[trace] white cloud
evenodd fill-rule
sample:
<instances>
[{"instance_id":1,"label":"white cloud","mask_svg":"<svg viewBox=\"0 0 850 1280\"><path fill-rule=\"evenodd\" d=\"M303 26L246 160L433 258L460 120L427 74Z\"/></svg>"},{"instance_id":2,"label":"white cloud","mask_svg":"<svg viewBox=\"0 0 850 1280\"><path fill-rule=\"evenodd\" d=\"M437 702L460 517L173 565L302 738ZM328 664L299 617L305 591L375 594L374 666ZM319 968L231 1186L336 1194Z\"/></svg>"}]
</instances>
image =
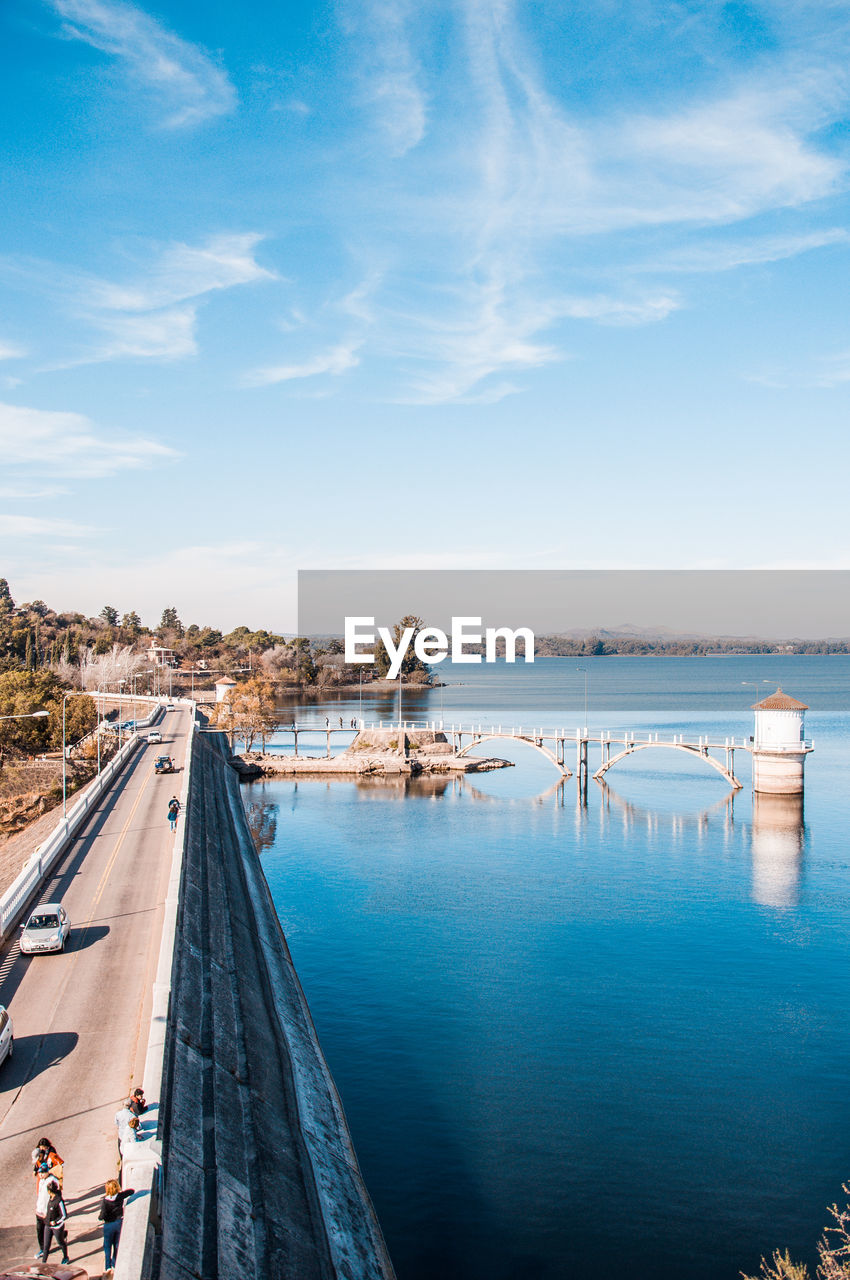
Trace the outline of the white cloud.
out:
<instances>
[{"instance_id":1,"label":"white cloud","mask_svg":"<svg viewBox=\"0 0 850 1280\"><path fill-rule=\"evenodd\" d=\"M24 358L27 354L26 349L19 344L0 340L0 360L17 359Z\"/></svg>"},{"instance_id":2,"label":"white cloud","mask_svg":"<svg viewBox=\"0 0 850 1280\"><path fill-rule=\"evenodd\" d=\"M70 491L65 487L56 485L40 486L36 488L11 485L0 485L0 499L23 501L33 501L49 499L66 494Z\"/></svg>"},{"instance_id":3,"label":"white cloud","mask_svg":"<svg viewBox=\"0 0 850 1280\"><path fill-rule=\"evenodd\" d=\"M54 9L64 19L63 32L119 59L131 78L149 88L167 113L164 123L170 127L195 125L232 110L236 104L235 91L226 74L200 49L172 33L138 7L115 0L51 0Z\"/></svg>"},{"instance_id":4,"label":"white cloud","mask_svg":"<svg viewBox=\"0 0 850 1280\"><path fill-rule=\"evenodd\" d=\"M639 263L632 268L633 272L672 273L686 273L719 272L779 261L821 248L850 243L850 233L842 228L828 228L823 230L782 236L767 235L749 240L716 240L689 246L672 252L660 258Z\"/></svg>"},{"instance_id":5,"label":"white cloud","mask_svg":"<svg viewBox=\"0 0 850 1280\"><path fill-rule=\"evenodd\" d=\"M419 144L425 135L427 122L426 100L421 85L421 74L412 53L406 30L411 15L410 6L403 0L376 0L367 8L368 38L368 55L361 73L364 96L371 102L391 155L401 157Z\"/></svg>"},{"instance_id":6,"label":"white cloud","mask_svg":"<svg viewBox=\"0 0 850 1280\"><path fill-rule=\"evenodd\" d=\"M195 335L196 308L191 305L164 311L141 315L119 316L98 319L97 324L107 335L105 345L86 356L84 363L123 358L153 358L172 360L196 354L197 346Z\"/></svg>"},{"instance_id":7,"label":"white cloud","mask_svg":"<svg viewBox=\"0 0 850 1280\"><path fill-rule=\"evenodd\" d=\"M245 284L276 279L276 275L256 262L254 252L263 237L256 233L228 233L209 237L206 242L196 246L178 242L163 248L153 265L142 279L127 285L95 280L89 283L86 294L89 305L108 310L131 311L148 311L168 306L213 292Z\"/></svg>"},{"instance_id":8,"label":"white cloud","mask_svg":"<svg viewBox=\"0 0 850 1280\"><path fill-rule=\"evenodd\" d=\"M569 109L557 95L558 71L527 39L514 0L461 0L466 40L452 43L452 99L431 96L428 111L428 148L407 159L413 186L379 183L381 207L371 204L382 232L398 216L397 244L381 243L384 262L404 261L404 278L384 267L379 291L369 298L370 341L418 368L411 397L418 402L493 400L517 390L512 378L498 378L565 358L560 346L564 320L632 326L662 321L689 301L663 285L649 292L622 286L642 274L715 272L789 257L849 239L842 229L753 236L737 243L723 242L726 227L760 215L799 208L840 191L847 170L844 156L825 139L824 126L844 116L850 89L841 46L789 38L784 52L762 57L745 69L714 64L706 52L698 89L684 82L653 95L653 110L613 107ZM376 46L396 49L420 96L425 79L425 43L413 44L425 21L401 4L389 21L383 4L368 8ZM713 241L659 258L652 229L678 227L685 236L712 227ZM390 296L394 288L405 293L405 306L393 306ZM400 192L396 209L387 211L387 191ZM587 278L607 281L597 292L587 290ZM363 57L363 74L373 73L372 54ZM587 268L596 253L605 265ZM400 105L401 126L410 117Z\"/></svg>"},{"instance_id":9,"label":"white cloud","mask_svg":"<svg viewBox=\"0 0 850 1280\"><path fill-rule=\"evenodd\" d=\"M176 451L151 440L129 437L124 439L100 433L86 416L78 413L35 409L0 402L0 451L6 469L17 467L29 472L58 474L66 478L102 478L120 470L140 468L176 458Z\"/></svg>"},{"instance_id":10,"label":"white cloud","mask_svg":"<svg viewBox=\"0 0 850 1280\"><path fill-rule=\"evenodd\" d=\"M358 365L359 357L355 354L360 343L342 343L301 363L276 366L257 370L245 378L246 383L253 386L268 385L326 374L333 376L339 376Z\"/></svg>"},{"instance_id":11,"label":"white cloud","mask_svg":"<svg viewBox=\"0 0 850 1280\"><path fill-rule=\"evenodd\" d=\"M92 527L58 519L4 514L0 513L0 536L15 539L67 537L93 536L97 531Z\"/></svg>"}]
</instances>

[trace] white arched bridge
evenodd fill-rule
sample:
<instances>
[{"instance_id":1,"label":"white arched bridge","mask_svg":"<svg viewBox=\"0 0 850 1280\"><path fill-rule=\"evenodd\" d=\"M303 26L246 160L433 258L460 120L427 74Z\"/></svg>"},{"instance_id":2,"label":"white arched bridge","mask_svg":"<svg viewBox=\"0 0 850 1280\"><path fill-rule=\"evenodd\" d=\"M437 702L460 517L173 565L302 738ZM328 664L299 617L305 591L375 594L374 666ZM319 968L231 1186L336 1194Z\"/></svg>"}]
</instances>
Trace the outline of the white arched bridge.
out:
<instances>
[{"instance_id":1,"label":"white arched bridge","mask_svg":"<svg viewBox=\"0 0 850 1280\"><path fill-rule=\"evenodd\" d=\"M483 743L494 741L517 741L536 749L558 769L563 777L572 777L574 772L585 782L590 774L590 747L599 747L598 766L591 775L598 780L603 779L609 770L628 757L640 751L661 749L683 753L716 771L735 790L743 788L734 771L734 753L741 750L753 752L752 739L733 737L714 740L708 734L690 738L683 735L666 736L654 731L603 730L595 734L580 728L573 730L519 726L446 724L442 722L392 722L370 723L356 719L336 727L327 718L325 725L295 724L280 727L280 733L293 733L296 756L299 735L326 738L326 753L330 757L332 739L341 734L348 745L362 733L394 733L393 750L397 743L406 744L410 736L424 731L435 736L430 739L450 743L454 757L463 757ZM574 771L569 765L574 760Z\"/></svg>"},{"instance_id":2,"label":"white arched bridge","mask_svg":"<svg viewBox=\"0 0 850 1280\"><path fill-rule=\"evenodd\" d=\"M442 731L451 742L457 756L463 756L482 743L490 741L513 740L532 746L553 763L565 777L573 776L567 762L575 751L575 772L586 777L589 772L589 751L591 744L599 747L599 765L592 776L600 781L607 772L621 761L639 751L657 749L677 751L706 764L717 772L736 790L743 787L734 772L734 754L736 750L752 751L752 743L746 738L726 737L721 741L714 741L707 735L689 738L682 735L662 736L659 732L615 731L600 731L597 735L579 727L574 731L520 727L439 725L433 727Z\"/></svg>"}]
</instances>

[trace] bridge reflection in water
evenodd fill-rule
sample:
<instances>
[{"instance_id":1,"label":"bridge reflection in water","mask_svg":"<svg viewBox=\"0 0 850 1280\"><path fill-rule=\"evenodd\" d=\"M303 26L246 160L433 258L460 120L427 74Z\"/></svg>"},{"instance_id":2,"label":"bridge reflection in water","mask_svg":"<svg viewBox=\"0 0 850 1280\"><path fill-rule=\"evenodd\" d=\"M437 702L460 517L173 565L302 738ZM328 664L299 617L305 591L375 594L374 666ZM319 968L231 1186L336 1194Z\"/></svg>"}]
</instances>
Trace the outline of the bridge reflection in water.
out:
<instances>
[{"instance_id":1,"label":"bridge reflection in water","mask_svg":"<svg viewBox=\"0 0 850 1280\"><path fill-rule=\"evenodd\" d=\"M654 837L664 834L672 847L689 845L698 849L710 840L715 843L718 824L723 832L722 848L733 856L736 790L729 792L710 806L691 812L656 809L635 803L621 795L602 779L590 790L579 778L577 787L562 778L532 799L508 799L486 793L469 775L455 780L455 786L473 794L477 800L501 804L533 804L575 809L577 823L591 820L595 811L603 824L616 823L622 832L640 829ZM750 828L751 894L753 901L763 906L777 908L793 907L798 903L806 843L803 796L753 793ZM592 802L595 793L599 804Z\"/></svg>"}]
</instances>

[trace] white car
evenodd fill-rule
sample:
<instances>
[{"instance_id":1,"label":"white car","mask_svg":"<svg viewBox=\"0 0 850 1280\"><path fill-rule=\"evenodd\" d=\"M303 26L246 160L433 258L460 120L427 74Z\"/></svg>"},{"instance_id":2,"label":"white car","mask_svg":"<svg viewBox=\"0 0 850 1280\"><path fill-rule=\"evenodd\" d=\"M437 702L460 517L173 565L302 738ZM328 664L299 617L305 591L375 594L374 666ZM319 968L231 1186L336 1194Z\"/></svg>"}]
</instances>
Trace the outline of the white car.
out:
<instances>
[{"instance_id":1,"label":"white car","mask_svg":"<svg viewBox=\"0 0 850 1280\"><path fill-rule=\"evenodd\" d=\"M148 734L147 741L150 743L162 743L162 735L160 731L154 730Z\"/></svg>"},{"instance_id":2,"label":"white car","mask_svg":"<svg viewBox=\"0 0 850 1280\"><path fill-rule=\"evenodd\" d=\"M25 954L32 954L44 952L63 952L71 927L69 917L60 903L46 903L38 906L22 928L20 943L20 951Z\"/></svg>"},{"instance_id":3,"label":"white car","mask_svg":"<svg viewBox=\"0 0 850 1280\"><path fill-rule=\"evenodd\" d=\"M165 710L167 712L172 712L176 709L174 704L170 703L166 705Z\"/></svg>"},{"instance_id":4,"label":"white car","mask_svg":"<svg viewBox=\"0 0 850 1280\"><path fill-rule=\"evenodd\" d=\"M6 1008L0 1005L0 1063L13 1054L13 1026L11 1017Z\"/></svg>"}]
</instances>

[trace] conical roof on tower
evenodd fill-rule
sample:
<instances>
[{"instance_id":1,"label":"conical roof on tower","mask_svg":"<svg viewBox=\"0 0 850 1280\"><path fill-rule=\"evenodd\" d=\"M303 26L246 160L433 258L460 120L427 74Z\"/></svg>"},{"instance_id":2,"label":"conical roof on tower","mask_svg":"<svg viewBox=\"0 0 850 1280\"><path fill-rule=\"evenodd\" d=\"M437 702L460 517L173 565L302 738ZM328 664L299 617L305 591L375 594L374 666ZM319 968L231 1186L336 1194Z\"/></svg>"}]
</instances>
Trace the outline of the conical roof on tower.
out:
<instances>
[{"instance_id":1,"label":"conical roof on tower","mask_svg":"<svg viewBox=\"0 0 850 1280\"><path fill-rule=\"evenodd\" d=\"M755 710L804 711L809 709L807 705L797 700L783 692L781 687L777 687L777 691L758 703L753 705L751 709Z\"/></svg>"}]
</instances>

